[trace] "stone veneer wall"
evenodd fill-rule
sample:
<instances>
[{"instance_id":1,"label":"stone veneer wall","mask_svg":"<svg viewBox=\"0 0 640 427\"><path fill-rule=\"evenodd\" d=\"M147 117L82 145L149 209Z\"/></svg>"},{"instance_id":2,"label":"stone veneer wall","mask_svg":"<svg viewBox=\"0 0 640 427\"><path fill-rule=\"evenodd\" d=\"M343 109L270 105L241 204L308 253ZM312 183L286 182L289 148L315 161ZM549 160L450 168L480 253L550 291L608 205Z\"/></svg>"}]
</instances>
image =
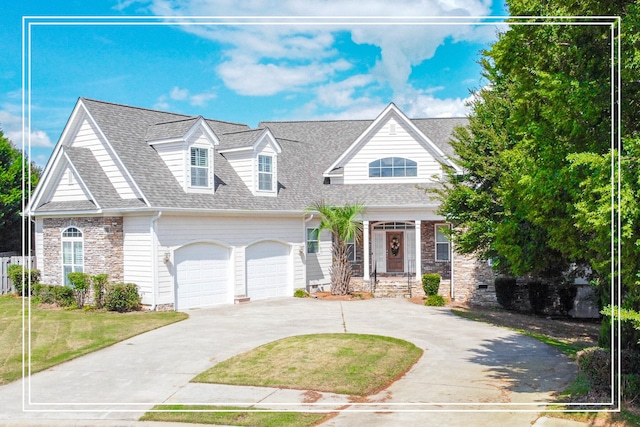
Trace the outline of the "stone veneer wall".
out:
<instances>
[{"instance_id":1,"label":"stone veneer wall","mask_svg":"<svg viewBox=\"0 0 640 427\"><path fill-rule=\"evenodd\" d=\"M463 255L455 253L454 256L454 275L455 301L484 306L498 306L495 290L495 274L487 262L478 259L472 255Z\"/></svg>"},{"instance_id":2,"label":"stone veneer wall","mask_svg":"<svg viewBox=\"0 0 640 427\"><path fill-rule=\"evenodd\" d=\"M83 234L83 240L84 272L93 275L105 273L109 275L109 282L123 282L123 222L122 217L71 217L69 218L44 218L43 223L43 249L44 259L41 264L42 282L49 284L63 284L62 275L62 251L61 236L64 229L72 226L78 228ZM109 227L109 232L105 231L105 227Z\"/></svg>"}]
</instances>

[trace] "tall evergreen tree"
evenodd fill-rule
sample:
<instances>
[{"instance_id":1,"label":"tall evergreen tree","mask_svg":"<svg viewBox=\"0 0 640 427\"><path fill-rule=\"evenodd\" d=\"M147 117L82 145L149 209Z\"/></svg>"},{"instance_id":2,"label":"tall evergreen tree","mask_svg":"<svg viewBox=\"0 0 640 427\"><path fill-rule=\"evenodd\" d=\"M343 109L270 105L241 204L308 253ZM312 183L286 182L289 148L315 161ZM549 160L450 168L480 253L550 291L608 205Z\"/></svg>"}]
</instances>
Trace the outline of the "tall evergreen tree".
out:
<instances>
[{"instance_id":1,"label":"tall evergreen tree","mask_svg":"<svg viewBox=\"0 0 640 427\"><path fill-rule=\"evenodd\" d=\"M574 262L590 266L603 292L614 287L619 276L622 280L624 308L640 310L640 172L638 165L640 150L640 6L632 0L601 1L571 0L545 1L507 0L513 23L483 55L481 62L488 86L476 92L468 128L457 130L453 144L465 172L462 176L449 175L449 182L439 194L443 202L441 211L456 227L453 237L458 251L495 259L499 270L516 275L556 276ZM567 24L525 25L546 22L541 18L515 18L518 16L620 16L622 32L612 34L611 25L572 25L568 19ZM612 92L622 91L621 152L615 146L617 127L617 104L612 108ZM617 75L612 75L611 51L621 45L621 88L616 85ZM621 257L621 276L612 275L612 237L614 254ZM623 219L619 230L616 218L618 211ZM617 185L618 171L622 177L620 190ZM613 170L619 156L621 168Z\"/></svg>"},{"instance_id":2,"label":"tall evergreen tree","mask_svg":"<svg viewBox=\"0 0 640 427\"><path fill-rule=\"evenodd\" d=\"M26 203L29 195L28 190L29 164L23 157L21 151L17 149L9 139L5 137L0 129L0 252L22 252L23 245L28 245L28 240L23 242L22 223L27 220L21 216L23 197L23 178L25 182L24 190L28 193L24 195ZM40 171L33 163L31 169L31 181L32 189L37 184ZM25 239L30 238L25 235Z\"/></svg>"}]
</instances>

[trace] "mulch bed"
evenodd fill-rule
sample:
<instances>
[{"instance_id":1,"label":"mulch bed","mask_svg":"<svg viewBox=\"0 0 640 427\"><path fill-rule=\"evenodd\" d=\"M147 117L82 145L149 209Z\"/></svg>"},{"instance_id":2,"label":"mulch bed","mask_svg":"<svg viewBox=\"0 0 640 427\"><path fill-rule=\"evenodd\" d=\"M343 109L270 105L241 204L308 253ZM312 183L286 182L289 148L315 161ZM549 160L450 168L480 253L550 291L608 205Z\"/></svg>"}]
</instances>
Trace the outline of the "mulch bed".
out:
<instances>
[{"instance_id":1,"label":"mulch bed","mask_svg":"<svg viewBox=\"0 0 640 427\"><path fill-rule=\"evenodd\" d=\"M367 300L373 298L373 294L369 292L354 292L350 294L344 295L333 295L329 292L316 292L310 295L313 298L324 300L352 301L359 300Z\"/></svg>"}]
</instances>

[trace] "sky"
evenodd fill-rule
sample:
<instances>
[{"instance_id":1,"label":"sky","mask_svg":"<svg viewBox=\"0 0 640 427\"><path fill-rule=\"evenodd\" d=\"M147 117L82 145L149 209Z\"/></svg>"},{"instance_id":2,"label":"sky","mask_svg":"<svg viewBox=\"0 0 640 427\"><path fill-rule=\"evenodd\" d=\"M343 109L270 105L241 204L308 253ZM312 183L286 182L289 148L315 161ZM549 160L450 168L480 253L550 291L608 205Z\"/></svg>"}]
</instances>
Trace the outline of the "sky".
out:
<instances>
[{"instance_id":1,"label":"sky","mask_svg":"<svg viewBox=\"0 0 640 427\"><path fill-rule=\"evenodd\" d=\"M491 45L500 29L493 25L473 25L472 17L507 15L503 0L318 0L312 1L290 0L273 1L201 0L33 0L9 4L0 3L0 38L4 57L0 69L0 127L18 148L25 144L26 152L35 163L44 168L79 97L105 101L257 126L260 121L374 119L392 101L409 117L465 117L473 91L485 85L478 62L482 51ZM23 20L24 16L45 18L28 20L29 46L24 50L30 76L23 83ZM30 84L30 125L22 136L22 100ZM94 17L114 17L107 20Z\"/></svg>"}]
</instances>

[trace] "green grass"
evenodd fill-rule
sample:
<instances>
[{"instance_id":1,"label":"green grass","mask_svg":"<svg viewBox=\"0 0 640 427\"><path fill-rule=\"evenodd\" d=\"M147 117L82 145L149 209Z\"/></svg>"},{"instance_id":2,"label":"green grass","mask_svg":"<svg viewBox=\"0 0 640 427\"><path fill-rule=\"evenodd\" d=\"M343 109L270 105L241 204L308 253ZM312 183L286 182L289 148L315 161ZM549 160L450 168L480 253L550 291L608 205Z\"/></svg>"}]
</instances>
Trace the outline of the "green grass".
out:
<instances>
[{"instance_id":1,"label":"green grass","mask_svg":"<svg viewBox=\"0 0 640 427\"><path fill-rule=\"evenodd\" d=\"M35 373L85 354L89 353L150 330L188 318L187 314L175 312L146 312L120 313L100 311L45 309L32 305L30 327L31 335L31 372ZM22 318L22 298L11 295L0 296L0 385L16 380L22 376L22 337L23 333ZM28 318L25 316L25 330L29 328Z\"/></svg>"},{"instance_id":2,"label":"green grass","mask_svg":"<svg viewBox=\"0 0 640 427\"><path fill-rule=\"evenodd\" d=\"M401 376L421 357L423 350L406 341L388 337L356 334L317 334L290 337L267 344L222 362L195 377L192 381L197 382L276 387L321 391L363 396L384 388Z\"/></svg>"},{"instance_id":3,"label":"green grass","mask_svg":"<svg viewBox=\"0 0 640 427\"><path fill-rule=\"evenodd\" d=\"M278 427L282 426L293 427L305 427L315 425L325 418L328 414L314 413L288 412L258 412L239 407L229 407L198 405L159 405L151 409L159 412L148 412L139 420L146 421L178 422L222 425L245 426Z\"/></svg>"}]
</instances>

